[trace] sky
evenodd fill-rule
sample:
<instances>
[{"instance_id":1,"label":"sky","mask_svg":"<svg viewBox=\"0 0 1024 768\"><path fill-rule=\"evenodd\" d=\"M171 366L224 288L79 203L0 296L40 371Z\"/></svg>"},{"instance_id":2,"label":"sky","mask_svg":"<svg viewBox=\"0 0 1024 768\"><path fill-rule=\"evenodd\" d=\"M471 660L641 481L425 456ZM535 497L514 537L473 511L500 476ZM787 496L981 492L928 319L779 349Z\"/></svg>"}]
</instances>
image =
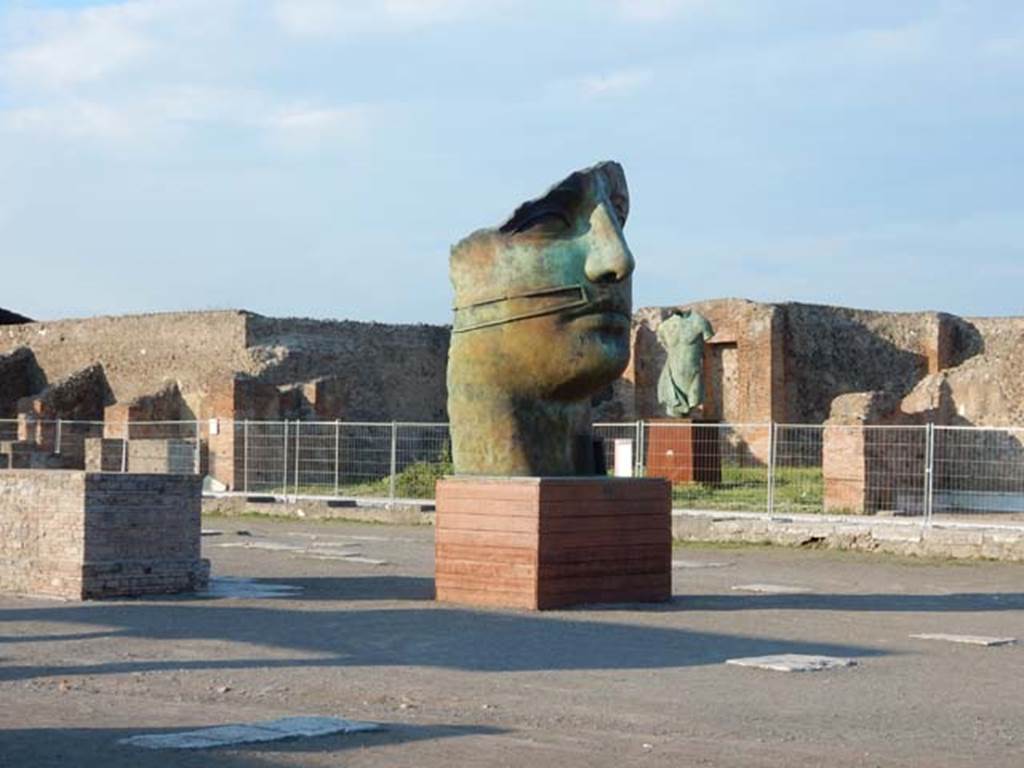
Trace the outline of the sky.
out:
<instances>
[{"instance_id":1,"label":"sky","mask_svg":"<svg viewBox=\"0 0 1024 768\"><path fill-rule=\"evenodd\" d=\"M243 308L269 315L435 323L450 322L449 247L474 229L494 225L574 169L610 158L623 163L632 195L626 235L636 259L634 306L669 305L722 297L835 304L885 310L941 310L963 315L1024 315L1024 4L1015 0L520 0L134 0L127 2L0 0L0 306L40 319L143 312Z\"/></svg>"}]
</instances>

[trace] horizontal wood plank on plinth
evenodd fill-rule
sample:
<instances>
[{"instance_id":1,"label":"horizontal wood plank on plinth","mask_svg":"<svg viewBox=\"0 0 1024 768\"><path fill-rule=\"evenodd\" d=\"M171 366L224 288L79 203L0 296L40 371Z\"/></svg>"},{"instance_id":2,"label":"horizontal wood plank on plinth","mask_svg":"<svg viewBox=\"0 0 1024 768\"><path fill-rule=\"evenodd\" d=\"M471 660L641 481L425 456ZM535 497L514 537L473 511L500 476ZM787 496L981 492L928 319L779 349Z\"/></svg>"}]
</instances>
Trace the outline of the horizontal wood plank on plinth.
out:
<instances>
[{"instance_id":1,"label":"horizontal wood plank on plinth","mask_svg":"<svg viewBox=\"0 0 1024 768\"><path fill-rule=\"evenodd\" d=\"M540 609L583 603L664 601L671 596L671 486L666 480L621 478L502 478L456 477L438 481L436 498L435 583L437 600L472 605Z\"/></svg>"},{"instance_id":2,"label":"horizontal wood plank on plinth","mask_svg":"<svg viewBox=\"0 0 1024 768\"><path fill-rule=\"evenodd\" d=\"M536 547L508 547L494 546L483 548L474 545L458 544L436 541L435 546L435 557L437 562L452 560L461 560L487 562L495 562L511 564L520 563L537 564Z\"/></svg>"},{"instance_id":3,"label":"horizontal wood plank on plinth","mask_svg":"<svg viewBox=\"0 0 1024 768\"><path fill-rule=\"evenodd\" d=\"M537 533L539 521L536 516L517 515L513 516L499 516L483 514L466 514L459 512L447 512L442 518L435 521L435 526L438 530L447 531L471 530L476 531L490 531L512 533Z\"/></svg>"},{"instance_id":4,"label":"horizontal wood plank on plinth","mask_svg":"<svg viewBox=\"0 0 1024 768\"><path fill-rule=\"evenodd\" d=\"M490 501L486 499L474 498L466 498L447 494L443 501L448 511L453 514L477 515L492 516L493 512ZM536 512L537 498L530 500L503 500L504 517L523 517L536 518Z\"/></svg>"},{"instance_id":5,"label":"horizontal wood plank on plinth","mask_svg":"<svg viewBox=\"0 0 1024 768\"><path fill-rule=\"evenodd\" d=\"M622 544L617 542L611 545L597 546L584 546L566 549L561 551L545 553L544 563L548 564L589 562L596 561L629 560L644 559L655 561L661 558L671 562L671 548L666 548L661 542L653 544Z\"/></svg>"},{"instance_id":6,"label":"horizontal wood plank on plinth","mask_svg":"<svg viewBox=\"0 0 1024 768\"><path fill-rule=\"evenodd\" d=\"M533 610L539 609L536 594L528 591L505 591L493 588L481 589L474 589L446 584L437 588L437 600L442 602L483 607L518 608Z\"/></svg>"},{"instance_id":7,"label":"horizontal wood plank on plinth","mask_svg":"<svg viewBox=\"0 0 1024 768\"><path fill-rule=\"evenodd\" d=\"M631 603L665 602L671 599L671 589L670 585L656 590L651 588L640 589L634 588L587 590L579 592L549 593L542 593L537 596L536 610L548 610L586 604Z\"/></svg>"}]
</instances>

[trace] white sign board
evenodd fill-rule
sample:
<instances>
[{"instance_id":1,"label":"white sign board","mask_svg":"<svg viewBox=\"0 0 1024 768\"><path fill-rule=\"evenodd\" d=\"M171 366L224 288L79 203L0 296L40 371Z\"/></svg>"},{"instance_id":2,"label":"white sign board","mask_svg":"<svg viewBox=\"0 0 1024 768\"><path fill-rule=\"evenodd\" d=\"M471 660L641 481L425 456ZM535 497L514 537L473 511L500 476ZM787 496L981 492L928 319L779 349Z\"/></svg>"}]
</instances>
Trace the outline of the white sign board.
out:
<instances>
[{"instance_id":1,"label":"white sign board","mask_svg":"<svg viewBox=\"0 0 1024 768\"><path fill-rule=\"evenodd\" d=\"M633 441L630 439L614 439L614 476L619 477L632 477L634 465L633 454Z\"/></svg>"}]
</instances>

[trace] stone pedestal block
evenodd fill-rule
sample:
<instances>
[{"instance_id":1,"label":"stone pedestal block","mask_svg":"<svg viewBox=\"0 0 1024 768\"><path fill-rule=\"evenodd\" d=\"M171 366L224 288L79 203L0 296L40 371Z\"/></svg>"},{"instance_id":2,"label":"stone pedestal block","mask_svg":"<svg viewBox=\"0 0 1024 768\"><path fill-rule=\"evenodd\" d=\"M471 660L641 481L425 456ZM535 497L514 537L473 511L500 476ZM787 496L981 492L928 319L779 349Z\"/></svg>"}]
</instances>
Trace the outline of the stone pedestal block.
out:
<instances>
[{"instance_id":1,"label":"stone pedestal block","mask_svg":"<svg viewBox=\"0 0 1024 768\"><path fill-rule=\"evenodd\" d=\"M206 584L210 563L201 557L201 490L198 476L174 475L87 473L83 471L14 469L0 472L0 592L82 599L174 593L200 589Z\"/></svg>"},{"instance_id":2,"label":"stone pedestal block","mask_svg":"<svg viewBox=\"0 0 1024 768\"><path fill-rule=\"evenodd\" d=\"M722 479L721 468L720 430L717 425L673 420L653 420L648 423L646 445L645 474L649 477L663 477L675 484L692 483L720 484Z\"/></svg>"},{"instance_id":3,"label":"stone pedestal block","mask_svg":"<svg viewBox=\"0 0 1024 768\"><path fill-rule=\"evenodd\" d=\"M436 596L439 601L481 606L496 606L541 610L585 603L666 601L671 597L671 486L666 480L599 477L590 478L484 477L450 477L438 481L436 500Z\"/></svg>"}]
</instances>

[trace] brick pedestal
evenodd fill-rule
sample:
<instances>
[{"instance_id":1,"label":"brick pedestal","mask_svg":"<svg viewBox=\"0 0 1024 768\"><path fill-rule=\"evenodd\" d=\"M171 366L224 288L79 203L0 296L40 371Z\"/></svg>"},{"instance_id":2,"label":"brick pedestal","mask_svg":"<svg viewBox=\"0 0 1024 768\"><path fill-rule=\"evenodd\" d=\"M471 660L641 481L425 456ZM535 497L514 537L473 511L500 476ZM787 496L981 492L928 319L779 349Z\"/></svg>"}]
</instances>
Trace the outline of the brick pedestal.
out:
<instances>
[{"instance_id":1,"label":"brick pedestal","mask_svg":"<svg viewBox=\"0 0 1024 768\"><path fill-rule=\"evenodd\" d=\"M671 597L671 486L663 479L605 478L509 478L453 477L438 481L436 500L436 596L439 601L481 606L513 607L540 610L586 603L666 601Z\"/></svg>"},{"instance_id":2,"label":"brick pedestal","mask_svg":"<svg viewBox=\"0 0 1024 768\"><path fill-rule=\"evenodd\" d=\"M208 578L209 562L201 558L201 498L200 477L192 475L115 474L62 470L25 470L0 471L0 592L82 599L173 593L202 589Z\"/></svg>"},{"instance_id":3,"label":"brick pedestal","mask_svg":"<svg viewBox=\"0 0 1024 768\"><path fill-rule=\"evenodd\" d=\"M679 420L653 420L648 422L646 444L645 473L647 477L662 477L679 484L692 483L720 484L722 479L721 470L720 430L717 425L696 423Z\"/></svg>"}]
</instances>

